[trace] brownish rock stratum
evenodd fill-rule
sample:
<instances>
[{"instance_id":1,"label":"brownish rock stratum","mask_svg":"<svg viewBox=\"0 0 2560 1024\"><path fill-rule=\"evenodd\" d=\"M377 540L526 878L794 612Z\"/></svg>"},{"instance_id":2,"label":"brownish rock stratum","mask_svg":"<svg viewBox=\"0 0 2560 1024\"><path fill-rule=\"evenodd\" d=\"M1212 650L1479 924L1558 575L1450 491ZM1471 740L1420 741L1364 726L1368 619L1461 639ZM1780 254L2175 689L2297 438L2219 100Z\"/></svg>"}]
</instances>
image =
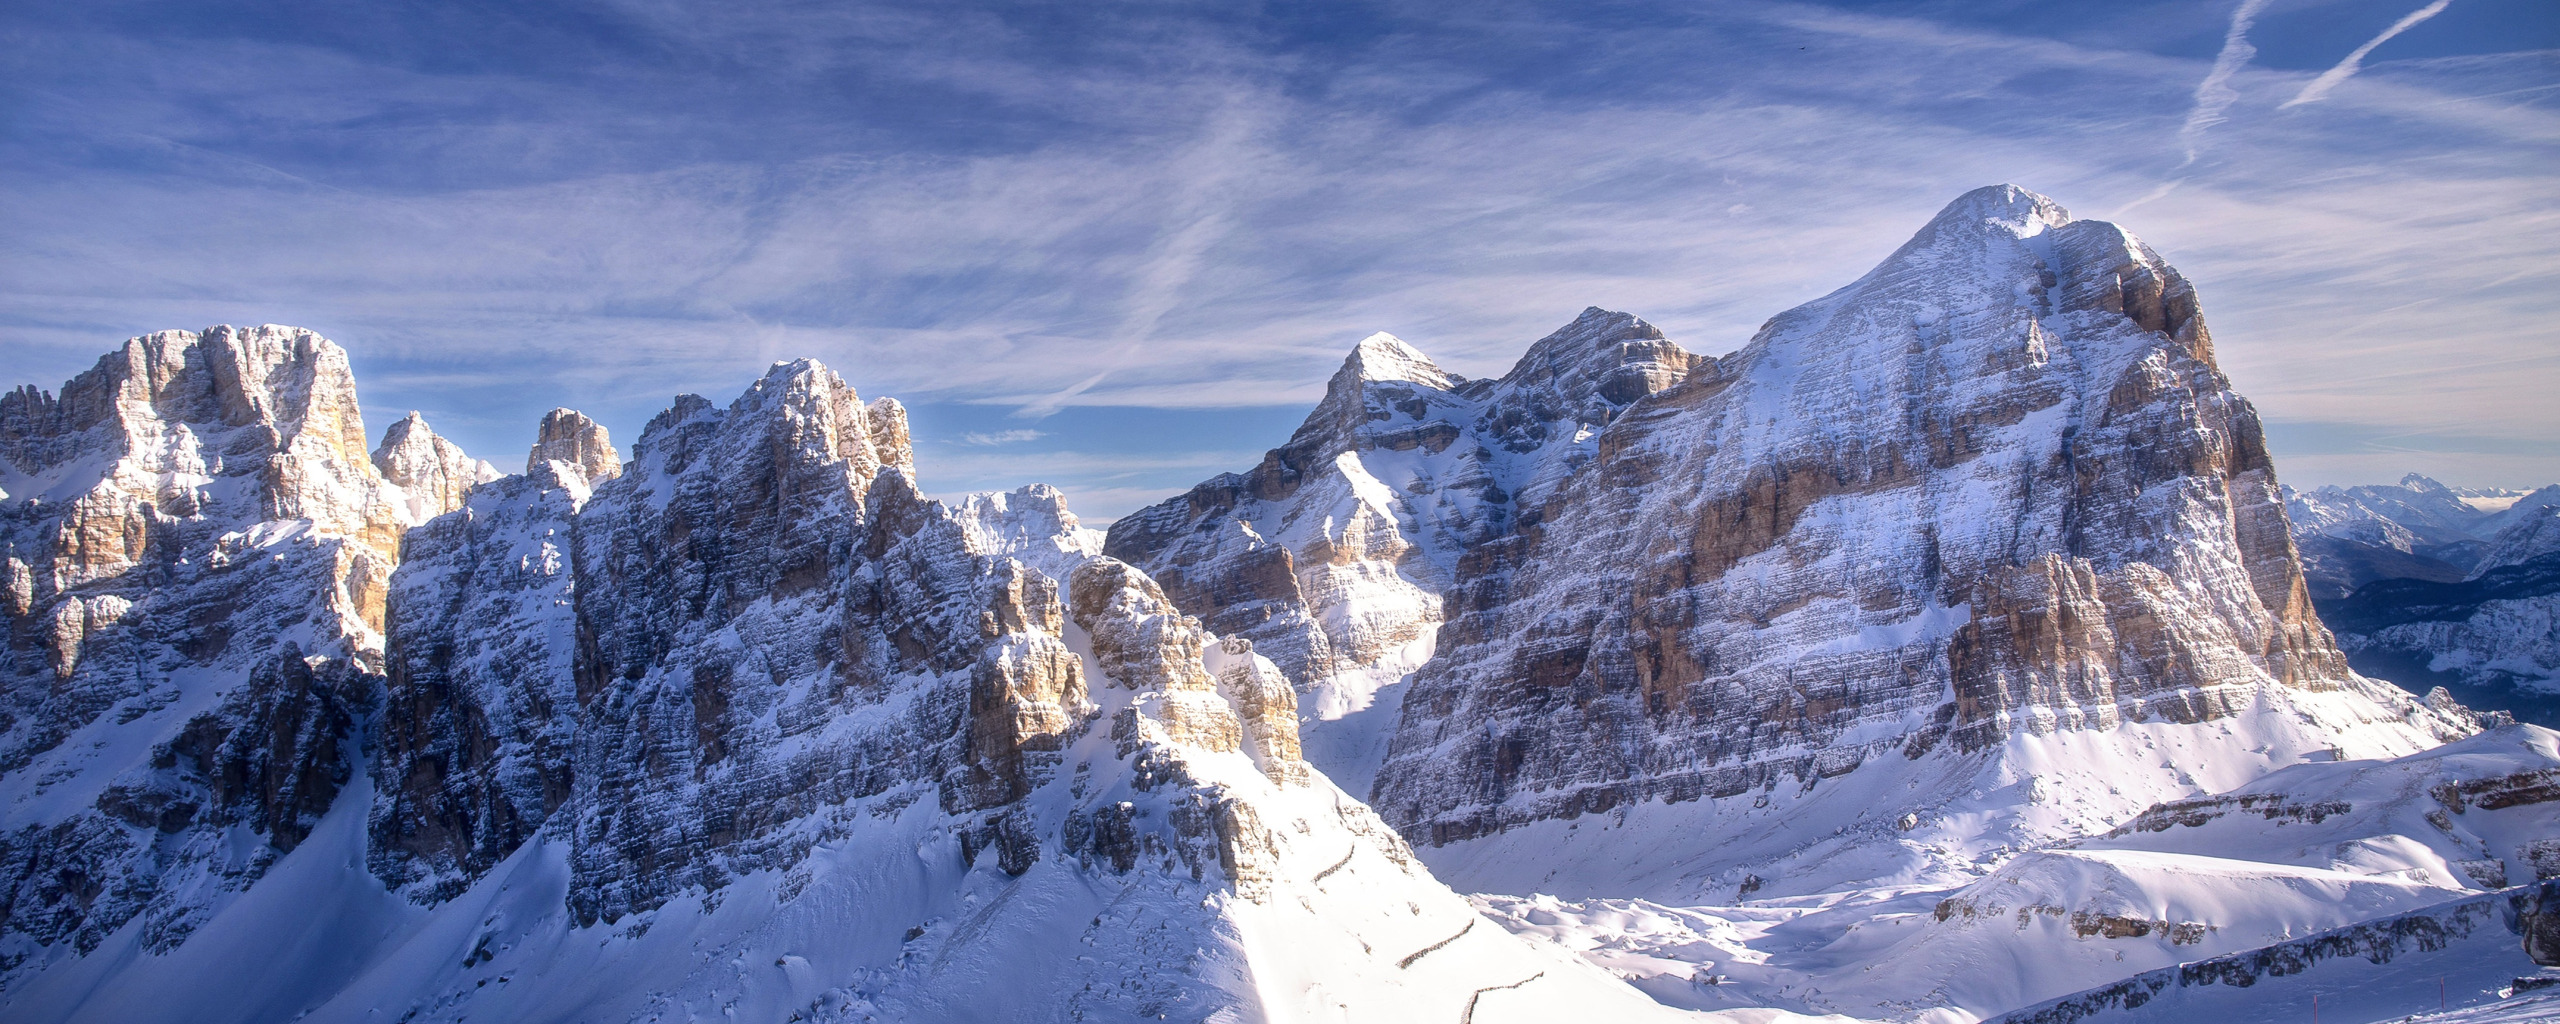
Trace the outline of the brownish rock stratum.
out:
<instances>
[{"instance_id":1,"label":"brownish rock stratum","mask_svg":"<svg viewBox=\"0 0 2560 1024\"><path fill-rule=\"evenodd\" d=\"M1770 320L1744 349L1716 360L1688 355L1639 319L1590 309L1496 381L1461 381L1392 339L1364 341L1309 424L1251 474L1223 477L1114 525L1108 550L1147 567L1184 608L1284 651L1343 649L1339 636L1439 629L1429 660L1411 659L1371 799L1458 884L1521 893L1564 877L1641 892L1783 890L1968 867L1954 850L2056 839L2336 744L2370 754L2404 753L2470 727L2350 672L2311 609L2257 417L2217 368L2193 287L2153 251L2112 223L2074 220L2048 199L2005 185L1967 193L1859 282ZM1364 778L1381 723L1310 722L1308 750L1330 775ZM1323 580L1343 563L1442 600L1323 601ZM1573 822L1605 813L1602 824L1680 834L1601 841ZM1341 672L1313 656L1281 661L1317 685ZM1823 822L1804 835L1777 822Z\"/></svg>"}]
</instances>

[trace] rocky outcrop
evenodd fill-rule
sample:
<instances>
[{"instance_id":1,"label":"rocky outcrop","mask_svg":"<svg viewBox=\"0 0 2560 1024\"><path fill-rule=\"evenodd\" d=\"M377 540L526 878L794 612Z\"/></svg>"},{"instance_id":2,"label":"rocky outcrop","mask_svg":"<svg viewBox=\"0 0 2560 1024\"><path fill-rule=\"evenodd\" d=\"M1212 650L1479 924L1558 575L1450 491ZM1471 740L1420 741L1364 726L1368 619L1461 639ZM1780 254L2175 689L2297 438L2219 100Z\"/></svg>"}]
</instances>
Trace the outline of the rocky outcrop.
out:
<instances>
[{"instance_id":1,"label":"rocky outcrop","mask_svg":"<svg viewBox=\"0 0 2560 1024\"><path fill-rule=\"evenodd\" d=\"M590 487L621 474L621 462L605 428L583 414L561 407L547 414L539 426L535 443L527 457L526 471L528 475L538 472L547 464L557 462L565 467L557 474L564 480L581 481Z\"/></svg>"},{"instance_id":2,"label":"rocky outcrop","mask_svg":"<svg viewBox=\"0 0 2560 1024\"><path fill-rule=\"evenodd\" d=\"M2513 899L2517 922L2517 929L2521 934L2525 951L2534 963L2547 967L2560 966L2560 880L2546 880Z\"/></svg>"},{"instance_id":3,"label":"rocky outcrop","mask_svg":"<svg viewBox=\"0 0 2560 1024\"><path fill-rule=\"evenodd\" d=\"M402 489L408 521L419 524L460 507L471 488L498 479L500 475L487 462L469 457L459 446L435 434L415 411L386 430L382 443L374 451L371 461L386 481Z\"/></svg>"},{"instance_id":4,"label":"rocky outcrop","mask_svg":"<svg viewBox=\"0 0 2560 1024\"><path fill-rule=\"evenodd\" d=\"M1219 693L1235 708L1251 758L1276 784L1302 784L1310 775L1300 743L1296 692L1277 665L1254 651L1250 639L1226 636L1204 648L1204 662L1217 681Z\"/></svg>"},{"instance_id":5,"label":"rocky outcrop","mask_svg":"<svg viewBox=\"0 0 2560 1024\"><path fill-rule=\"evenodd\" d=\"M1805 788L1868 765L1945 755L1991 766L2011 738L2227 719L2276 699L2321 705L2322 729L2364 730L2378 754L2397 754L2468 727L2352 674L2312 609L2256 414L2219 373L2193 286L2145 245L2112 224L2074 220L2044 197L2003 186L1968 193L1860 282L1771 320L1743 350L1718 360L1691 355L1637 318L1595 309L1539 343L1498 381L1462 381L1383 335L1360 343L1304 426L1251 473L1226 475L1114 524L1105 552L1148 568L1175 602L1219 632L1249 638L1309 691L1309 747L1329 773L1359 779L1384 755L1371 795L1411 840L1433 847L1636 805L1751 798L1758 807L1781 779ZM1359 678L1397 718L1391 746L1337 742L1368 696L1334 697L1340 679ZM2067 832L2141 809L2102 789L2097 805ZM1908 851L1926 847L1926 825L1874 841ZM2193 785L2159 778L2159 798Z\"/></svg>"},{"instance_id":6,"label":"rocky outcrop","mask_svg":"<svg viewBox=\"0 0 2560 1024\"><path fill-rule=\"evenodd\" d=\"M971 671L964 777L943 787L945 810L960 812L1012 803L1053 778L1062 748L1097 710L1089 701L1082 661L1061 637L1066 621L1056 582L1039 571L1007 558L995 564L991 602L981 618L980 636L988 642Z\"/></svg>"},{"instance_id":7,"label":"rocky outcrop","mask_svg":"<svg viewBox=\"0 0 2560 1024\"><path fill-rule=\"evenodd\" d=\"M1115 559L1102 558L1079 569L1072 580L1074 620L1088 635L1101 671L1122 686L1144 696L1124 710L1113 726L1115 739L1132 748L1145 737L1160 735L1170 742L1217 752L1242 750L1242 725L1202 661L1208 638L1196 621L1179 613L1151 579Z\"/></svg>"},{"instance_id":8,"label":"rocky outcrop","mask_svg":"<svg viewBox=\"0 0 2560 1024\"><path fill-rule=\"evenodd\" d=\"M2071 219L2047 199L2006 187L1968 193L1859 283L1773 319L1745 349L1633 405L1598 436L1595 460L1556 490L1532 522L1475 554L1479 572L1453 589L1437 657L1418 674L1376 793L1383 811L1415 838L1443 844L1636 801L1728 798L1783 774L1808 785L1873 759L1993 751L2011 735L2226 718L2276 692L2352 691L2350 716L2385 722L2426 719L2412 701L2353 678L2310 606L2255 415L2216 369L2191 285L2119 227ZM2433 734L2385 730L2383 742L2413 750Z\"/></svg>"},{"instance_id":9,"label":"rocky outcrop","mask_svg":"<svg viewBox=\"0 0 2560 1024\"><path fill-rule=\"evenodd\" d=\"M2359 959L2378 966L2405 955L2439 952L2478 935L2509 936L2501 924L2514 920L2521 897L2500 895L2460 900L2424 910L2327 931L2256 949L2145 972L2124 980L2001 1015L1989 1024L2069 1024L2127 1013L2156 1003L2171 1010L2161 1017L2178 1016L2181 1002L2211 999L2215 987L2244 988L2302 973L2325 961Z\"/></svg>"},{"instance_id":10,"label":"rocky outcrop","mask_svg":"<svg viewBox=\"0 0 2560 1024\"><path fill-rule=\"evenodd\" d=\"M0 770L8 781L0 857L0 970L66 950L88 950L138 918L145 948L164 951L303 840L357 770L363 727L378 702L386 589L403 527L418 513L404 484L417 484L430 505L446 500L437 472L469 473L469 461L422 431L393 431L386 458L414 475L389 481L369 454L344 351L307 330L271 326L164 332L134 339L53 394L25 387L0 398L0 556L6 571L6 659L0 659Z\"/></svg>"}]
</instances>

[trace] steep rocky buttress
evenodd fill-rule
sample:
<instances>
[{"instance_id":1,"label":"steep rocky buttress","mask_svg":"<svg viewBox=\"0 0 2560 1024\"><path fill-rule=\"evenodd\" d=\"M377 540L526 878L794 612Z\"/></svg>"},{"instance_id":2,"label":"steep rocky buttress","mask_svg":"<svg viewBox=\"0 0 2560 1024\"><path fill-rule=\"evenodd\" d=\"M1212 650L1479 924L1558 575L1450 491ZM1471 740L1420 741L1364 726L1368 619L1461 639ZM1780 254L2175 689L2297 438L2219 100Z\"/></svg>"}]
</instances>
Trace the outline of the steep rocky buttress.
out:
<instances>
[{"instance_id":1,"label":"steep rocky buttress","mask_svg":"<svg viewBox=\"0 0 2560 1024\"><path fill-rule=\"evenodd\" d=\"M811 362L781 363L727 408L687 395L649 423L624 462L602 426L569 409L543 419L521 475L500 477L410 416L368 454L343 351L305 331L273 327L139 338L54 396L26 389L0 400L9 592L0 1006L11 1019L171 1019L215 1005L242 1019L364 1020L395 1006L409 1019L637 1020L678 1012L797 1020L1158 1019L1364 1008L1527 1021L1595 1005L1638 1018L1661 1011L1596 968L1489 927L1364 806L1305 765L1290 680L1245 637L1214 634L1133 566L1101 556L1054 489L1036 487L944 505L920 493L904 411ZM286 949L292 969L250 969L237 956Z\"/></svg>"},{"instance_id":2,"label":"steep rocky buttress","mask_svg":"<svg viewBox=\"0 0 2560 1024\"><path fill-rule=\"evenodd\" d=\"M1771 320L1743 350L1717 360L1690 356L1634 317L1590 309L1497 381L1459 381L1391 338L1362 342L1307 425L1252 474L1222 477L1114 525L1107 550L1148 567L1185 608L1250 636L1432 638L1431 655L1387 660L1394 723L1316 712L1307 747L1330 775L1366 778L1381 811L1463 885L1527 892L1577 874L1576 857L1648 863L1601 872L1628 886L1724 893L1970 869L1968 848L2066 836L2217 781L2232 784L2339 737L2371 754L2401 754L2471 727L2350 672L2310 604L2256 415L2218 371L2193 287L2148 248L2113 224L2073 220L2049 200L2005 185L1966 194L1858 283ZM1711 836L1649 860L1601 850L1552 856L1575 820L1604 813ZM2053 743L2122 747L2241 718L2248 737L2167 762L2131 749L2049 765ZM1889 797L1873 781L1812 791L1867 764L1902 764ZM2042 797L2020 811L1985 795L2041 776ZM1747 822L1825 820L1812 836ZM1320 688L1336 669L1312 658L1299 678ZM1354 568L1366 587L1325 584Z\"/></svg>"},{"instance_id":3,"label":"steep rocky buttress","mask_svg":"<svg viewBox=\"0 0 2560 1024\"><path fill-rule=\"evenodd\" d=\"M344 351L306 330L271 326L164 332L134 339L53 394L25 387L0 398L0 557L7 576L5 661L0 661L0 788L7 818L0 848L0 972L61 950L88 951L133 922L145 950L168 950L306 837L359 770L363 727L379 699L387 589L405 526L445 511L477 468L413 416L385 437L380 462L370 455Z\"/></svg>"}]
</instances>

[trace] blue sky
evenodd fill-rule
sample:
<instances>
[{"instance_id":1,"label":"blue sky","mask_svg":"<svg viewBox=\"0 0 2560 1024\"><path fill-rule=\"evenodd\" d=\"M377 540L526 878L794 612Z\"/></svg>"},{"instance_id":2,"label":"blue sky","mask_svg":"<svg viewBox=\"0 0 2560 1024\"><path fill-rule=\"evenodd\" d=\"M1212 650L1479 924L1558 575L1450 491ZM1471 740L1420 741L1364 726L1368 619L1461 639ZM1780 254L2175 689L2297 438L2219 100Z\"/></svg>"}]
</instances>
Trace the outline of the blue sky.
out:
<instances>
[{"instance_id":1,"label":"blue sky","mask_svg":"<svg viewBox=\"0 0 2560 1024\"><path fill-rule=\"evenodd\" d=\"M350 348L375 430L412 407L475 453L510 467L555 404L596 414L625 442L675 392L729 399L774 359L811 355L913 408L925 485L944 493L1048 480L1102 520L1254 460L1285 437L1353 341L1389 329L1463 374L1490 375L1588 304L1637 312L1698 352L1731 352L1769 315L1848 282L1964 189L2012 181L2133 229L2198 282L2226 369L2269 420L2283 478L2298 484L2391 480L2413 468L2465 485L2560 481L2560 6L2545 0L2232 0L2150 3L1005 4L40 2L0 12L0 382L59 383L129 335L225 322L307 325Z\"/></svg>"}]
</instances>

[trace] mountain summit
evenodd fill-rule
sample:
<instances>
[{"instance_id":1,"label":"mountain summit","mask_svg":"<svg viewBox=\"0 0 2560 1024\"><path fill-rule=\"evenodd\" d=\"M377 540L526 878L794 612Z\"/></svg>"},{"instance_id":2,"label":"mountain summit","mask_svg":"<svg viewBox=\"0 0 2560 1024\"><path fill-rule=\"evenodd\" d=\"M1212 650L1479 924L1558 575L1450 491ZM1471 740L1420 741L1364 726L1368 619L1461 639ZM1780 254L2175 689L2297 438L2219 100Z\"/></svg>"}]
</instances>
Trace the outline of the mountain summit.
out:
<instances>
[{"instance_id":1,"label":"mountain summit","mask_svg":"<svg viewBox=\"0 0 2560 1024\"><path fill-rule=\"evenodd\" d=\"M2311 603L2255 413L2218 371L2193 287L2130 234L2008 185L1966 194L1858 282L1771 320L1740 352L1701 357L1635 315L1587 308L1495 379L1463 379L1386 333L1360 340L1302 426L1258 463L1091 532L1049 487L931 500L904 410L809 359L778 363L730 403L679 395L623 450L574 409L543 417L519 475L502 476L410 415L369 451L344 351L306 330L225 327L138 337L62 388L0 396L0 1017L23 1021L331 1021L1670 1020L1717 1008L1969 1021L2149 969L2395 914L2470 922L2466 892L2559 870L2560 739L2528 725L2492 730L2441 692L2422 702L2350 672ZM2553 559L2547 509L2500 534L2490 591Z\"/></svg>"},{"instance_id":2,"label":"mountain summit","mask_svg":"<svg viewBox=\"0 0 2560 1024\"><path fill-rule=\"evenodd\" d=\"M1894 878L1969 877L1979 853L2096 831L2157 801L2235 785L2314 749L2404 755L2471 728L2351 672L2311 609L2256 415L2218 370L2193 286L2133 235L2010 185L1964 194L1858 282L1772 319L1743 350L1716 360L1690 355L1639 319L1594 308L1539 343L1503 379L1435 388L1409 382L1369 384L1363 430L1312 449L1308 427L1264 464L1302 468L1287 490L1226 477L1115 524L1107 550L1146 566L1195 614L1253 618L1248 635L1383 656L1284 663L1310 684L1309 755L1336 778L1375 777L1371 798L1436 867L1471 889L1702 896L1811 891ZM1628 843L1578 822L1600 820L1688 841ZM1327 699L1347 675L1387 701Z\"/></svg>"}]
</instances>

